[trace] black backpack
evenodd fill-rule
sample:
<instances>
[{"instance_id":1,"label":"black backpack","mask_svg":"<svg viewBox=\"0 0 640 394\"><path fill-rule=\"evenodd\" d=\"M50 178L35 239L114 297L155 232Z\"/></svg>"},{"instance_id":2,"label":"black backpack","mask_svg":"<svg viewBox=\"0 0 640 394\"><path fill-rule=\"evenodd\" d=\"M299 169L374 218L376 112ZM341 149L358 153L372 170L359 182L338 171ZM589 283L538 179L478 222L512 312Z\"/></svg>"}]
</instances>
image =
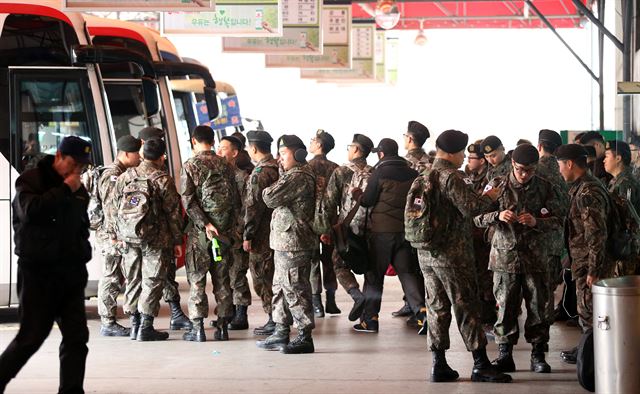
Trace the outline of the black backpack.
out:
<instances>
[{"instance_id":1,"label":"black backpack","mask_svg":"<svg viewBox=\"0 0 640 394\"><path fill-rule=\"evenodd\" d=\"M627 260L638 255L638 239L640 235L640 218L630 201L630 194L626 198L614 193L609 193L611 203L610 228L607 242L608 250L613 257L618 260Z\"/></svg>"},{"instance_id":2,"label":"black backpack","mask_svg":"<svg viewBox=\"0 0 640 394\"><path fill-rule=\"evenodd\" d=\"M593 330L591 327L584 333L582 335L578 345L577 359L576 361L578 381L583 388L591 392L595 392L595 377Z\"/></svg>"}]
</instances>

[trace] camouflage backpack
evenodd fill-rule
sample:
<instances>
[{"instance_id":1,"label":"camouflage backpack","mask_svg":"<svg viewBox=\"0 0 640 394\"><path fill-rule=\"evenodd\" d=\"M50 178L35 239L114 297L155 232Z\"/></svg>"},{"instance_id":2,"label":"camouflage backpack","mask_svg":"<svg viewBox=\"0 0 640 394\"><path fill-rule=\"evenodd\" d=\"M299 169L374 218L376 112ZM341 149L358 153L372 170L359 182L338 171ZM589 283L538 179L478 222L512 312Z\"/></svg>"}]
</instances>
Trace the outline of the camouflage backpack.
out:
<instances>
[{"instance_id":1,"label":"camouflage backpack","mask_svg":"<svg viewBox=\"0 0 640 394\"><path fill-rule=\"evenodd\" d=\"M99 195L98 185L99 180L106 168L103 166L96 166L86 171L82 177L82 182L90 197L87 211L91 230L97 230L102 224L104 220L104 215L102 201Z\"/></svg>"},{"instance_id":2,"label":"camouflage backpack","mask_svg":"<svg viewBox=\"0 0 640 394\"><path fill-rule=\"evenodd\" d=\"M234 214L238 210L236 205L240 200L237 191L234 174L220 168L215 170L206 164L206 171L202 172L198 187L199 200L205 213L207 213L216 228L221 231L226 231L231 227ZM225 164L225 169L228 169Z\"/></svg>"},{"instance_id":3,"label":"camouflage backpack","mask_svg":"<svg viewBox=\"0 0 640 394\"><path fill-rule=\"evenodd\" d=\"M161 171L157 171L148 176L140 176L136 168L129 169L130 173L124 173L130 178L128 183L124 187L118 205L116 222L118 234L118 238L128 242L135 243L148 242L152 239L155 232L154 227L156 204L154 200L155 189L154 184L159 178L166 174Z\"/></svg>"},{"instance_id":4,"label":"camouflage backpack","mask_svg":"<svg viewBox=\"0 0 640 394\"><path fill-rule=\"evenodd\" d=\"M611 205L611 211L607 244L609 251L614 258L618 260L628 260L637 256L639 252L640 240L640 218L630 201L630 194L631 190L628 190L626 198L614 193L609 193Z\"/></svg>"},{"instance_id":5,"label":"camouflage backpack","mask_svg":"<svg viewBox=\"0 0 640 394\"><path fill-rule=\"evenodd\" d=\"M348 168L352 170L353 174L350 182L343 194L341 205L342 214L345 215L350 212L356 203L353 198L352 193L354 189L358 188L364 191L368 183L368 180L373 170L372 167L367 165L363 169L354 164L349 164ZM368 211L365 207L360 207L357 211L350 224L351 230L356 234L361 235L366 231L365 226L365 222L367 221Z\"/></svg>"},{"instance_id":6,"label":"camouflage backpack","mask_svg":"<svg viewBox=\"0 0 640 394\"><path fill-rule=\"evenodd\" d=\"M407 196L404 216L405 238L415 248L432 250L440 245L443 238L442 235L447 233L448 227L448 220L443 214L443 210L439 208L440 193L439 188L439 182L440 172L433 170L428 170L422 175L417 177L412 184Z\"/></svg>"}]
</instances>

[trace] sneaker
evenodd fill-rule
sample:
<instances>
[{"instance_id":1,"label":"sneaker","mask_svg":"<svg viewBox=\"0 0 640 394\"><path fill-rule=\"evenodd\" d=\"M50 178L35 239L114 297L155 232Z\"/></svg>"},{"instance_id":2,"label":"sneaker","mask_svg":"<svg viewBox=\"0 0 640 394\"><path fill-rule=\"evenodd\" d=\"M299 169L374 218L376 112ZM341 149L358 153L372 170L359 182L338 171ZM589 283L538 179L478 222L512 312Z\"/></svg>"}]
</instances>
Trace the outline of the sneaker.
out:
<instances>
[{"instance_id":1,"label":"sneaker","mask_svg":"<svg viewBox=\"0 0 640 394\"><path fill-rule=\"evenodd\" d=\"M368 320L364 320L357 324L353 326L354 330L359 332L376 333L378 332L379 327L378 323L377 318L375 318Z\"/></svg>"}]
</instances>

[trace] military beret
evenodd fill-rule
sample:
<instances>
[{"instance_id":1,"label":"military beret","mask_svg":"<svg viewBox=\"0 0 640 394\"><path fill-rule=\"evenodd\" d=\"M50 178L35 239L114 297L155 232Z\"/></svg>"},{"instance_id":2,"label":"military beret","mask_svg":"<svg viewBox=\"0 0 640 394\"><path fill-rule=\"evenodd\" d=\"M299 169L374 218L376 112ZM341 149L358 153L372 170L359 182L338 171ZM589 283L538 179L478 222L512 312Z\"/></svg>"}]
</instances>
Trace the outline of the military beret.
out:
<instances>
[{"instance_id":1,"label":"military beret","mask_svg":"<svg viewBox=\"0 0 640 394\"><path fill-rule=\"evenodd\" d=\"M146 141L155 138L164 138L165 134L163 130L156 127L150 126L142 129L139 133L138 137L142 140Z\"/></svg>"},{"instance_id":2,"label":"military beret","mask_svg":"<svg viewBox=\"0 0 640 394\"><path fill-rule=\"evenodd\" d=\"M270 144L273 142L273 139L268 132L261 130L254 130L247 132L246 136L248 142L260 142Z\"/></svg>"},{"instance_id":3,"label":"military beret","mask_svg":"<svg viewBox=\"0 0 640 394\"><path fill-rule=\"evenodd\" d=\"M246 144L246 138L241 132L237 131L233 133L232 136L237 138L241 141L242 145L242 148L240 149L244 149Z\"/></svg>"},{"instance_id":4,"label":"military beret","mask_svg":"<svg viewBox=\"0 0 640 394\"><path fill-rule=\"evenodd\" d=\"M463 151L467 145L469 139L468 135L460 131L456 130L446 130L437 137L436 142L436 147L448 153L454 154Z\"/></svg>"},{"instance_id":5,"label":"military beret","mask_svg":"<svg viewBox=\"0 0 640 394\"><path fill-rule=\"evenodd\" d=\"M631 159L631 151L630 146L625 142L617 140L611 141L606 143L606 150L610 150L614 151L618 155L622 156L624 160L625 159Z\"/></svg>"},{"instance_id":6,"label":"military beret","mask_svg":"<svg viewBox=\"0 0 640 394\"><path fill-rule=\"evenodd\" d=\"M399 148L397 142L392 139L386 138L382 138L377 147L371 150L372 153L381 152L387 155L397 155Z\"/></svg>"},{"instance_id":7,"label":"military beret","mask_svg":"<svg viewBox=\"0 0 640 394\"><path fill-rule=\"evenodd\" d=\"M305 163L307 154L306 147L300 138L295 135L282 135L278 140L277 145L278 149L285 147L294 150L294 157L296 161L301 163Z\"/></svg>"},{"instance_id":8,"label":"military beret","mask_svg":"<svg viewBox=\"0 0 640 394\"><path fill-rule=\"evenodd\" d=\"M527 144L532 145L531 141L530 141L526 139L520 139L516 142L516 146L523 145L523 144Z\"/></svg>"},{"instance_id":9,"label":"military beret","mask_svg":"<svg viewBox=\"0 0 640 394\"><path fill-rule=\"evenodd\" d=\"M536 147L530 144L521 144L513 151L512 158L515 163L527 166L538 162L539 158L539 153Z\"/></svg>"},{"instance_id":10,"label":"military beret","mask_svg":"<svg viewBox=\"0 0 640 394\"><path fill-rule=\"evenodd\" d=\"M354 134L353 141L351 142L361 145L367 152L367 153L371 152L374 147L374 145L371 139L366 136L362 134Z\"/></svg>"},{"instance_id":11,"label":"military beret","mask_svg":"<svg viewBox=\"0 0 640 394\"><path fill-rule=\"evenodd\" d=\"M243 149L243 145L242 141L238 138L232 135L233 136L226 136L221 138L221 141L225 140L228 141L239 151Z\"/></svg>"},{"instance_id":12,"label":"military beret","mask_svg":"<svg viewBox=\"0 0 640 394\"><path fill-rule=\"evenodd\" d=\"M604 139L601 134L596 131L589 131L584 134L580 139L580 143L582 144L586 144L594 140L599 140L599 141L604 143Z\"/></svg>"},{"instance_id":13,"label":"military beret","mask_svg":"<svg viewBox=\"0 0 640 394\"><path fill-rule=\"evenodd\" d=\"M148 141L146 141L143 147L143 155L145 159L154 161L159 159L163 155L165 154L166 149L166 145L163 139L155 138Z\"/></svg>"},{"instance_id":14,"label":"military beret","mask_svg":"<svg viewBox=\"0 0 640 394\"><path fill-rule=\"evenodd\" d=\"M539 143L545 142L553 146L554 149L562 145L562 138L559 133L555 131L547 129L543 129L539 131L539 135L538 139Z\"/></svg>"},{"instance_id":15,"label":"military beret","mask_svg":"<svg viewBox=\"0 0 640 394\"><path fill-rule=\"evenodd\" d=\"M498 137L492 135L485 138L482 142L482 149L485 155L491 153L499 148L503 145L501 141Z\"/></svg>"},{"instance_id":16,"label":"military beret","mask_svg":"<svg viewBox=\"0 0 640 394\"><path fill-rule=\"evenodd\" d=\"M597 153L595 147L588 145L584 145L583 147L585 150L587 154L587 157L594 158L598 157L597 156Z\"/></svg>"},{"instance_id":17,"label":"military beret","mask_svg":"<svg viewBox=\"0 0 640 394\"><path fill-rule=\"evenodd\" d=\"M87 141L83 139L76 136L66 136L60 143L58 147L58 151L63 155L67 156L71 156L76 162L86 164L91 164L91 144Z\"/></svg>"},{"instance_id":18,"label":"military beret","mask_svg":"<svg viewBox=\"0 0 640 394\"><path fill-rule=\"evenodd\" d=\"M556 150L555 155L558 160L574 160L578 159L582 157L587 158L587 153L586 149L582 145L576 144L566 144L561 146Z\"/></svg>"},{"instance_id":19,"label":"military beret","mask_svg":"<svg viewBox=\"0 0 640 394\"><path fill-rule=\"evenodd\" d=\"M316 133L315 138L319 140L321 142L324 152L327 153L332 150L335 146L335 141L333 137L322 129L318 129Z\"/></svg>"},{"instance_id":20,"label":"military beret","mask_svg":"<svg viewBox=\"0 0 640 394\"><path fill-rule=\"evenodd\" d=\"M131 135L127 135L120 137L117 141L117 150L124 152L138 152L140 149L142 143L141 140L136 138Z\"/></svg>"},{"instance_id":21,"label":"military beret","mask_svg":"<svg viewBox=\"0 0 640 394\"><path fill-rule=\"evenodd\" d=\"M481 144L477 143L473 143L475 144L470 144L467 148L467 152L470 153L474 154L479 158L484 158L484 154L482 151Z\"/></svg>"},{"instance_id":22,"label":"military beret","mask_svg":"<svg viewBox=\"0 0 640 394\"><path fill-rule=\"evenodd\" d=\"M423 137L424 140L429 139L430 135L428 128L419 122L417 121L410 121L407 127L407 131L414 135L418 136Z\"/></svg>"}]
</instances>

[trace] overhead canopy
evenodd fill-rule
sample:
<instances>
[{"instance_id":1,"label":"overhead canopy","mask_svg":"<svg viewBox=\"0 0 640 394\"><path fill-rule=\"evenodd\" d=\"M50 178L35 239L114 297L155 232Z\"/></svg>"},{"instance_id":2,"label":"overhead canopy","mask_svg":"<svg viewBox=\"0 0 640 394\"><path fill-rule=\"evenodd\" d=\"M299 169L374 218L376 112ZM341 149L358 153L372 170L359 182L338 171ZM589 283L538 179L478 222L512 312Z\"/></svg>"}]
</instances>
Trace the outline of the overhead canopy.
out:
<instances>
[{"instance_id":1,"label":"overhead canopy","mask_svg":"<svg viewBox=\"0 0 640 394\"><path fill-rule=\"evenodd\" d=\"M398 1L398 7L401 13L401 20L394 29L419 29L421 19L425 29L443 28L542 28L546 27L532 10L522 1L452 1L448 0L440 1L426 0L428 1ZM534 0L533 3L556 28L574 28L581 27L581 21L587 20L579 14L571 0ZM352 8L353 19L371 19L377 2L365 1L359 3L354 1Z\"/></svg>"}]
</instances>

